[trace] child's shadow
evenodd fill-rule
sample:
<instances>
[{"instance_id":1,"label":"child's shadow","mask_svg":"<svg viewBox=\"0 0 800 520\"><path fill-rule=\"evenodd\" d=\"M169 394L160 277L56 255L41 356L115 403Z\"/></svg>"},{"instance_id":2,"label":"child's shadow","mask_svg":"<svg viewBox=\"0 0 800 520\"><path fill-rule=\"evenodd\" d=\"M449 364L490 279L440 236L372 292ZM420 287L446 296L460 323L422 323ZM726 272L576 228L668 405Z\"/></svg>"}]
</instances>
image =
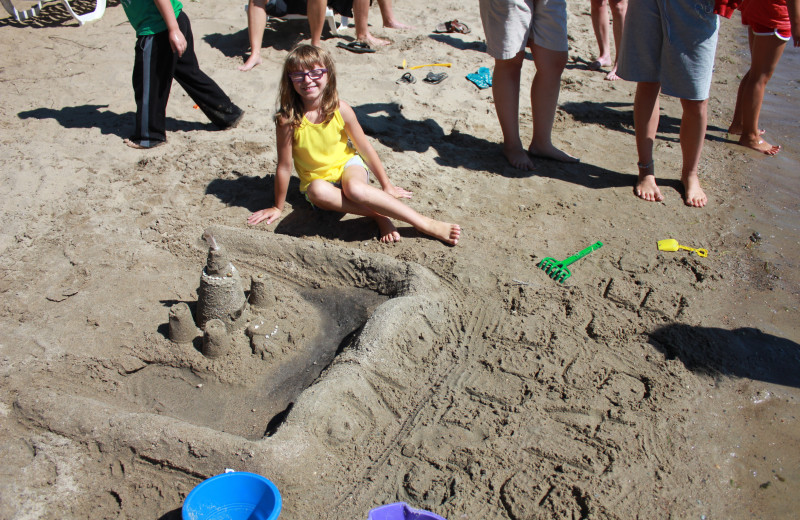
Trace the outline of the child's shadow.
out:
<instances>
[{"instance_id":1,"label":"child's shadow","mask_svg":"<svg viewBox=\"0 0 800 520\"><path fill-rule=\"evenodd\" d=\"M132 134L135 120L135 113L131 112L120 114L106 110L100 110L108 107L108 105L83 105L57 109L47 108L39 108L21 112L17 114L20 119L36 119L40 120L55 119L62 127L70 129L81 129L98 128L102 134L117 135L124 138ZM166 122L166 130L170 132L177 131L189 131L216 128L210 122L206 123L177 120L173 118L167 117Z\"/></svg>"},{"instance_id":2,"label":"child's shadow","mask_svg":"<svg viewBox=\"0 0 800 520\"><path fill-rule=\"evenodd\" d=\"M355 218L336 212L321 210L312 206L299 191L299 179L294 175L290 178L286 201L292 210L284 212L273 232L293 237L314 236L351 242L370 240L377 236L377 227L372 219L364 217ZM213 195L228 206L235 205L253 212L269 207L273 204L274 182L274 174L263 177L244 176L237 179L215 179L207 185L206 194ZM409 227L398 228L401 236L417 236L417 231ZM267 224L261 223L256 227L267 228Z\"/></svg>"}]
</instances>

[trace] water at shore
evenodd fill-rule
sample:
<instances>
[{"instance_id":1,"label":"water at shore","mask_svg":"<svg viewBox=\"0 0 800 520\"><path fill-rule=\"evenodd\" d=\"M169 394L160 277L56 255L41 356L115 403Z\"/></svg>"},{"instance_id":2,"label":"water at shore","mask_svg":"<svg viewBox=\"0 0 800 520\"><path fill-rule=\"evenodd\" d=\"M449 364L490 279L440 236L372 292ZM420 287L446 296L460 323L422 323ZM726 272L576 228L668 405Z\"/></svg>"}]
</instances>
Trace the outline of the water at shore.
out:
<instances>
[{"instance_id":1,"label":"water at shore","mask_svg":"<svg viewBox=\"0 0 800 520\"><path fill-rule=\"evenodd\" d=\"M760 117L760 127L766 129L765 139L770 143L782 145L783 149L776 157L769 157L743 149L742 183L747 191L735 213L737 229L734 234L745 242L750 234L751 257L763 283L753 284L731 304L742 322L730 324L732 328L755 327L768 334L800 344L800 230L800 141L797 123L800 118L800 84L796 72L800 66L800 52L789 41L776 72L768 86ZM737 512L737 517L768 518L790 518L800 505L800 496L796 491L800 482L800 437L798 433L798 388L742 379L731 381L740 397L729 401L718 400L713 408L720 416L718 421L710 421L719 433L729 455L720 464L730 464L734 475L729 484L732 493L744 499L747 508ZM747 59L746 42L743 37L743 52Z\"/></svg>"},{"instance_id":2,"label":"water at shore","mask_svg":"<svg viewBox=\"0 0 800 520\"><path fill-rule=\"evenodd\" d=\"M797 123L800 119L800 84L796 72L800 66L800 51L789 42L776 71L767 88L760 117L760 127L766 129L765 139L770 143L783 145L781 152L775 157L762 156L756 153L742 152L749 158L744 171L749 196L742 205L740 222L746 222L742 230L753 234L754 257L760 262L770 284L771 304L753 302L749 313L761 323L754 324L766 331L799 342L796 324L800 315L800 140Z\"/></svg>"}]
</instances>

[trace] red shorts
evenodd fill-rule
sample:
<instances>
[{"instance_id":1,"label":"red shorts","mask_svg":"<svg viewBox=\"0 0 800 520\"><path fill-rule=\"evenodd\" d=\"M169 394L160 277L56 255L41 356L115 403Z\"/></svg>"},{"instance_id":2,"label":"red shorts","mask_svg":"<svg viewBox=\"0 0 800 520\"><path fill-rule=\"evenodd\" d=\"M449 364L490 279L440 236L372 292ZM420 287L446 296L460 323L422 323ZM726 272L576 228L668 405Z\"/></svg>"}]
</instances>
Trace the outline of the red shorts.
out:
<instances>
[{"instance_id":1,"label":"red shorts","mask_svg":"<svg viewBox=\"0 0 800 520\"><path fill-rule=\"evenodd\" d=\"M787 41L791 39L791 29L782 30L774 28L764 25L757 23L751 23L745 25L749 25L755 35L764 36L773 34L782 40Z\"/></svg>"}]
</instances>

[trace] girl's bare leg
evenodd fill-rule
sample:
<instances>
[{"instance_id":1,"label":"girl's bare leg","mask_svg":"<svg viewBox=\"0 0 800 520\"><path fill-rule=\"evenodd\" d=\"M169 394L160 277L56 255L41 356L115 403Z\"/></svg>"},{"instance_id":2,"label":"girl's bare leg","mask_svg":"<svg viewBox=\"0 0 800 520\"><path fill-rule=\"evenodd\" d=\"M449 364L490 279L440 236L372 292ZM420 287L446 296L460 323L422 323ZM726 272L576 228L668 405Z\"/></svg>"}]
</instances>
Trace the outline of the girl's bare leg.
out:
<instances>
[{"instance_id":1,"label":"girl's bare leg","mask_svg":"<svg viewBox=\"0 0 800 520\"><path fill-rule=\"evenodd\" d=\"M654 172L653 148L659 120L659 103L660 83L641 82L637 84L634 103L634 115L635 139L637 148L639 173L637 182L634 189L636 195L646 201L662 201L663 197L656 183Z\"/></svg>"},{"instance_id":2,"label":"girl's bare leg","mask_svg":"<svg viewBox=\"0 0 800 520\"><path fill-rule=\"evenodd\" d=\"M785 48L786 42L773 35L769 36L762 36L754 35L751 50L751 65L746 82L742 81L743 86L741 100L742 132L738 143L768 155L776 155L780 150L780 146L770 144L763 139L758 127L760 112L766 87L774 72Z\"/></svg>"},{"instance_id":3,"label":"girl's bare leg","mask_svg":"<svg viewBox=\"0 0 800 520\"><path fill-rule=\"evenodd\" d=\"M399 242L401 238L396 228L389 218L379 214L364 205L358 204L346 198L342 190L326 181L316 180L310 184L307 191L307 195L314 205L325 210L359 215L371 218L378 224L380 241L384 243Z\"/></svg>"},{"instance_id":4,"label":"girl's bare leg","mask_svg":"<svg viewBox=\"0 0 800 520\"><path fill-rule=\"evenodd\" d=\"M365 170L359 166L353 166L346 169L342 178L342 190L346 199L355 204L363 206L379 215L403 221L411 225L417 230L440 240L449 245L456 245L460 237L461 229L459 225L435 220L420 214L412 208L381 189L368 185Z\"/></svg>"},{"instance_id":5,"label":"girl's bare leg","mask_svg":"<svg viewBox=\"0 0 800 520\"><path fill-rule=\"evenodd\" d=\"M707 110L708 100L689 100L681 99L683 111L680 130L680 140L683 162L681 180L684 186L684 201L686 205L694 207L704 207L708 198L700 186L698 175L699 161L705 136L707 123Z\"/></svg>"}]
</instances>

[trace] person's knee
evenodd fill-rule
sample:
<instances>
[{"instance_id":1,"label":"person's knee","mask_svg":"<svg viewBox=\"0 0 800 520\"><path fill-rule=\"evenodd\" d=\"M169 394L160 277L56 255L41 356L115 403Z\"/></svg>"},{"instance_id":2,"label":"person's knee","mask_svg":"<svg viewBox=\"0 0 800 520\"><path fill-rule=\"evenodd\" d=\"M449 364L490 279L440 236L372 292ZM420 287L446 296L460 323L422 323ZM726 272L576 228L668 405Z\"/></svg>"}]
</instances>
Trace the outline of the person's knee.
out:
<instances>
[{"instance_id":1,"label":"person's knee","mask_svg":"<svg viewBox=\"0 0 800 520\"><path fill-rule=\"evenodd\" d=\"M317 179L312 181L307 188L306 195L311 202L316 205L320 205L326 202L328 192L329 194L329 182Z\"/></svg>"},{"instance_id":2,"label":"person's knee","mask_svg":"<svg viewBox=\"0 0 800 520\"><path fill-rule=\"evenodd\" d=\"M349 182L343 182L342 186L342 190L345 196L348 199L354 202L361 203L367 200L367 195L370 188L365 182L351 181Z\"/></svg>"},{"instance_id":3,"label":"person's knee","mask_svg":"<svg viewBox=\"0 0 800 520\"><path fill-rule=\"evenodd\" d=\"M604 8L608 5L608 0L591 0L591 5L597 9Z\"/></svg>"},{"instance_id":4,"label":"person's knee","mask_svg":"<svg viewBox=\"0 0 800 520\"><path fill-rule=\"evenodd\" d=\"M556 51L537 47L534 51L534 62L537 70L537 74L541 73L548 76L560 76L565 68L568 60L568 52Z\"/></svg>"},{"instance_id":5,"label":"person's knee","mask_svg":"<svg viewBox=\"0 0 800 520\"><path fill-rule=\"evenodd\" d=\"M682 105L684 116L689 116L700 117L705 115L707 111L708 100L686 100L682 100Z\"/></svg>"},{"instance_id":6,"label":"person's knee","mask_svg":"<svg viewBox=\"0 0 800 520\"><path fill-rule=\"evenodd\" d=\"M509 59L495 59L495 71L499 71L507 73L512 72L518 72L522 67L524 61L525 51L523 50L513 57Z\"/></svg>"}]
</instances>

